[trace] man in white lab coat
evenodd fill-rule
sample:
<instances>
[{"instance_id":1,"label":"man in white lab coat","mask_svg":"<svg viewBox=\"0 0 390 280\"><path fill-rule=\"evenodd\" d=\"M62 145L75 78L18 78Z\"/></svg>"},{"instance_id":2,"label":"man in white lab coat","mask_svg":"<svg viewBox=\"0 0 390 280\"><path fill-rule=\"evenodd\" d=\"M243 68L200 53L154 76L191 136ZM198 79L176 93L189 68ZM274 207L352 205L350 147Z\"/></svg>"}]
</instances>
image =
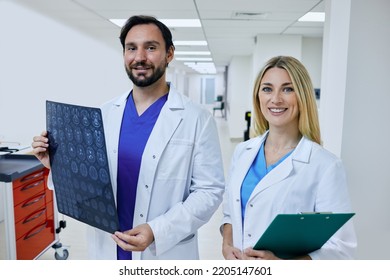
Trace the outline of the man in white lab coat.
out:
<instances>
[{"instance_id":1,"label":"man in white lab coat","mask_svg":"<svg viewBox=\"0 0 390 280\"><path fill-rule=\"evenodd\" d=\"M98 259L199 259L198 251L197 230L208 221L220 205L224 188L223 167L217 129L213 117L207 110L176 91L172 85L166 82L165 72L166 68L173 58L174 50L171 33L167 27L153 17L143 16L135 16L130 18L122 28L120 37L122 45L126 71L133 84L133 89L104 105L102 109L111 177L114 192L116 196L120 230L112 235L95 228L90 228L88 235L90 258ZM34 137L33 147L34 154L49 168L47 135L45 131L41 136Z\"/></svg>"}]
</instances>

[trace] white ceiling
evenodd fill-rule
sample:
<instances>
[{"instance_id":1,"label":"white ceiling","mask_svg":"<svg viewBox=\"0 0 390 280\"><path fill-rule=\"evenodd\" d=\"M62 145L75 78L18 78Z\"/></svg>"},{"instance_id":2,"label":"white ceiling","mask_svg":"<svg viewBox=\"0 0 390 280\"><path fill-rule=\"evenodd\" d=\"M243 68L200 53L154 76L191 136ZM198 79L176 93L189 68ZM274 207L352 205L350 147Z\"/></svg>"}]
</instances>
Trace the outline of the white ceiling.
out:
<instances>
[{"instance_id":1,"label":"white ceiling","mask_svg":"<svg viewBox=\"0 0 390 280\"><path fill-rule=\"evenodd\" d=\"M308 23L298 22L299 18L308 12L324 12L324 5L323 0L143 0L21 0L14 0L22 4L89 34L117 48L121 48L118 37L121 29L109 21L109 19L127 19L130 15L141 14L153 15L161 19L187 19L199 18L202 24L202 28L171 28L174 40L207 40L208 46L199 47L176 46L176 50L209 50L217 69L224 69L229 63L232 57L236 55L248 55L252 54L256 36L263 34L275 34L284 35L288 34L301 35L305 37L322 37L323 31L323 23L313 22ZM176 65L182 64L176 61Z\"/></svg>"}]
</instances>

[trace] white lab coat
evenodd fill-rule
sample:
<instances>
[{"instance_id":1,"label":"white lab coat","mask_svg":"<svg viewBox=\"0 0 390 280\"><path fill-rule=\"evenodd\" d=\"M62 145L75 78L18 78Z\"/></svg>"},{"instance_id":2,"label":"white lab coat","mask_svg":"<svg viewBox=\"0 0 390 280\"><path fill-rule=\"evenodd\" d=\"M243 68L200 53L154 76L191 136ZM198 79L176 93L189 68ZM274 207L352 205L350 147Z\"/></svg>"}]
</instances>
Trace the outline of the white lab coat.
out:
<instances>
[{"instance_id":1,"label":"white lab coat","mask_svg":"<svg viewBox=\"0 0 390 280\"><path fill-rule=\"evenodd\" d=\"M277 214L292 214L302 212L351 212L350 202L347 187L346 175L341 160L317 144L303 137L292 154L282 162L259 182L248 200L243 225L241 216L241 200L240 193L241 185L267 134L254 138L238 145L233 155L229 178L225 191L223 223L232 223L234 246L242 250L254 246L258 239L263 233ZM310 253L311 259L352 259L357 243L352 221L348 221L320 250Z\"/></svg>"},{"instance_id":2,"label":"white lab coat","mask_svg":"<svg viewBox=\"0 0 390 280\"><path fill-rule=\"evenodd\" d=\"M153 231L155 240L144 252L133 252L133 259L199 259L198 251L197 230L208 221L221 203L224 189L224 180L223 167L217 128L214 119L209 112L186 97L178 93L171 84L167 102L163 107L145 148L142 159L138 184L133 226L148 222ZM129 92L107 103L102 108L111 176L115 197L117 186L117 156L119 136L123 113L129 93ZM95 259L116 259L116 244L108 233L93 228L89 235L90 258Z\"/></svg>"}]
</instances>

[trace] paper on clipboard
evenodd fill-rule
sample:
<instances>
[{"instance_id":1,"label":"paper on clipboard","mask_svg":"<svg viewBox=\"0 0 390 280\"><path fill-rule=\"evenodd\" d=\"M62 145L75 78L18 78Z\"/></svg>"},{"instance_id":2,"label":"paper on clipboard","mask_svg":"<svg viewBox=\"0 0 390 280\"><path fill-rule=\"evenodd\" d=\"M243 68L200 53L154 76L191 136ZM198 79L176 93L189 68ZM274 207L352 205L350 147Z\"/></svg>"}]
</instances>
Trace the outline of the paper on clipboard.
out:
<instances>
[{"instance_id":1,"label":"paper on clipboard","mask_svg":"<svg viewBox=\"0 0 390 280\"><path fill-rule=\"evenodd\" d=\"M354 213L305 213L301 214L278 214L275 218L253 248L257 250L267 250L271 251L277 256L281 258L287 259L307 254L320 248L351 218L356 214Z\"/></svg>"}]
</instances>

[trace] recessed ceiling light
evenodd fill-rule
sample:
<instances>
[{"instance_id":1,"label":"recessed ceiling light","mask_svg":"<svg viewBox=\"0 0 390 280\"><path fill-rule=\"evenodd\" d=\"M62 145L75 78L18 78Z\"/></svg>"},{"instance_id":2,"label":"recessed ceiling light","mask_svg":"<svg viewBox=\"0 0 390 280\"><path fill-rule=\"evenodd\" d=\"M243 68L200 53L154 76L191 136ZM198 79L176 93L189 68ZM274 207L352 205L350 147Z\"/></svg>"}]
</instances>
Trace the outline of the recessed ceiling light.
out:
<instances>
[{"instance_id":1,"label":"recessed ceiling light","mask_svg":"<svg viewBox=\"0 0 390 280\"><path fill-rule=\"evenodd\" d=\"M209 51L175 51L175 55L209 55L212 53Z\"/></svg>"},{"instance_id":2,"label":"recessed ceiling light","mask_svg":"<svg viewBox=\"0 0 390 280\"><path fill-rule=\"evenodd\" d=\"M201 63L193 62L188 62L183 64L191 68L201 74L216 74L217 72L214 63L206 62L199 62Z\"/></svg>"},{"instance_id":3,"label":"recessed ceiling light","mask_svg":"<svg viewBox=\"0 0 390 280\"><path fill-rule=\"evenodd\" d=\"M182 45L192 46L190 45L197 46L205 46L207 45L207 41L174 41L174 45L177 46L181 45L184 46Z\"/></svg>"},{"instance_id":4,"label":"recessed ceiling light","mask_svg":"<svg viewBox=\"0 0 390 280\"><path fill-rule=\"evenodd\" d=\"M323 12L309 12L305 14L305 15L298 19L298 21L303 22L324 22L325 20L325 13Z\"/></svg>"},{"instance_id":5,"label":"recessed ceiling light","mask_svg":"<svg viewBox=\"0 0 390 280\"><path fill-rule=\"evenodd\" d=\"M162 22L168 27L201 27L201 23L199 19L158 19Z\"/></svg>"},{"instance_id":6,"label":"recessed ceiling light","mask_svg":"<svg viewBox=\"0 0 390 280\"><path fill-rule=\"evenodd\" d=\"M175 60L184 61L212 61L212 58L198 57L178 57L174 59L177 59Z\"/></svg>"},{"instance_id":7,"label":"recessed ceiling light","mask_svg":"<svg viewBox=\"0 0 390 280\"><path fill-rule=\"evenodd\" d=\"M116 25L120 27L122 27L126 21L126 19L109 19L109 21Z\"/></svg>"},{"instance_id":8,"label":"recessed ceiling light","mask_svg":"<svg viewBox=\"0 0 390 280\"><path fill-rule=\"evenodd\" d=\"M162 22L168 27L201 27L201 23L199 19L158 19ZM109 21L120 27L122 27L125 23L127 19L109 19Z\"/></svg>"}]
</instances>

